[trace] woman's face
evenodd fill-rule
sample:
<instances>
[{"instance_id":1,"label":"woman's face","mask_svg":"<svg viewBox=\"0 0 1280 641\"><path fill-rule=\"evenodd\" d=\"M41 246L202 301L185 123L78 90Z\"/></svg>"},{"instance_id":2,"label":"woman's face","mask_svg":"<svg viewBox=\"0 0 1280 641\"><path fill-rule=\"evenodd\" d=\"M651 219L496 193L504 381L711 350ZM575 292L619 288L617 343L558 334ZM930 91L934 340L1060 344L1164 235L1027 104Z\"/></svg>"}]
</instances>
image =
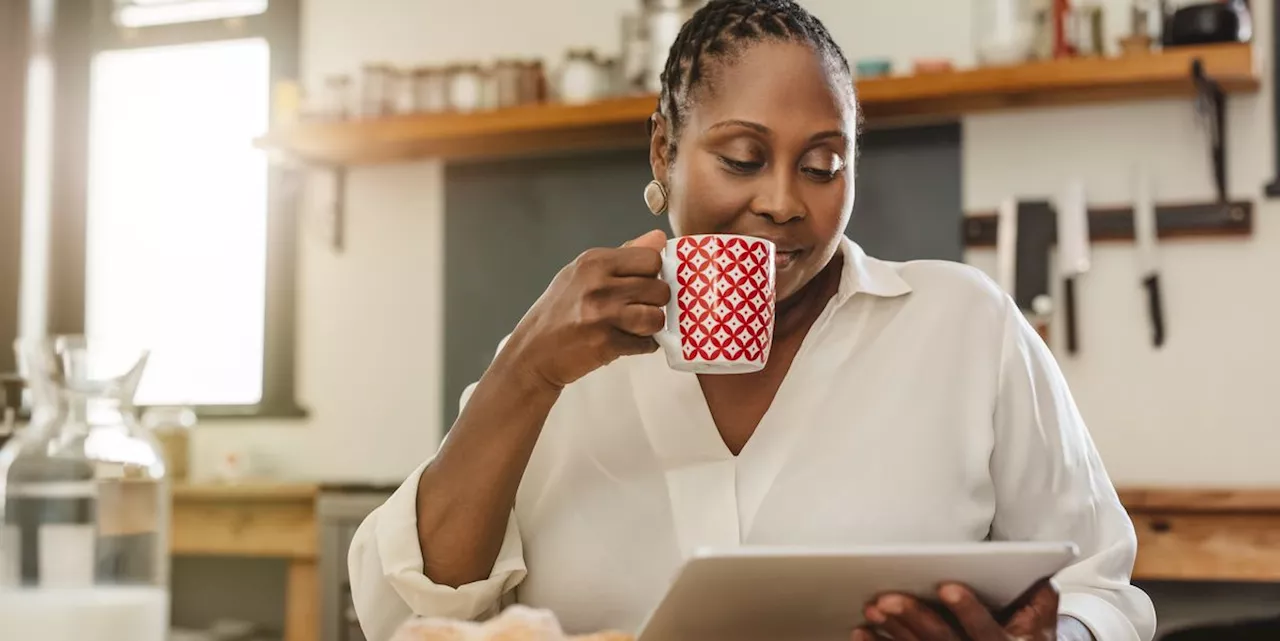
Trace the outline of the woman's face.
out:
<instances>
[{"instance_id":1,"label":"woman's face","mask_svg":"<svg viewBox=\"0 0 1280 641\"><path fill-rule=\"evenodd\" d=\"M749 45L738 57L707 62L710 71L695 92L672 159L668 158L665 127L660 123L651 139L651 161L655 177L667 186L672 229L678 235L710 233L742 234L769 239L777 245L777 295L780 301L797 292L825 267L837 250L854 202L854 161L856 113L847 75L830 70L812 46L789 42L765 42Z\"/></svg>"}]
</instances>

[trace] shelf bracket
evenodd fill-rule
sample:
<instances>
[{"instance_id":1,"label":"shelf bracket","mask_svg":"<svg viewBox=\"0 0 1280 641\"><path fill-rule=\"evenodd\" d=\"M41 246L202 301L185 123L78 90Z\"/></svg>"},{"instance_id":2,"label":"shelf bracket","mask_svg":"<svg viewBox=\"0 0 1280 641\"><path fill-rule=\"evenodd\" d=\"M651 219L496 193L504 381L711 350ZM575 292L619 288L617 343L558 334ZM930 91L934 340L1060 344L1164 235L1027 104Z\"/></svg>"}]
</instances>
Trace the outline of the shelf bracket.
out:
<instances>
[{"instance_id":1,"label":"shelf bracket","mask_svg":"<svg viewBox=\"0 0 1280 641\"><path fill-rule=\"evenodd\" d=\"M1273 134L1274 154L1273 159L1275 175L1274 179L1265 186L1265 195L1269 198L1280 198L1280 104L1272 104L1273 117ZM1273 6L1271 10L1272 28L1273 57L1271 61L1272 83L1272 90L1275 91L1280 85L1280 49L1273 44L1279 42L1276 38L1280 36L1280 6Z\"/></svg>"},{"instance_id":2,"label":"shelf bracket","mask_svg":"<svg viewBox=\"0 0 1280 641\"><path fill-rule=\"evenodd\" d=\"M1228 203L1227 186L1226 145L1226 124L1225 93L1220 83L1209 77L1205 71L1203 61L1197 58L1192 61L1191 74L1197 92L1196 109L1208 126L1210 143L1210 158L1217 195L1217 203Z\"/></svg>"}]
</instances>

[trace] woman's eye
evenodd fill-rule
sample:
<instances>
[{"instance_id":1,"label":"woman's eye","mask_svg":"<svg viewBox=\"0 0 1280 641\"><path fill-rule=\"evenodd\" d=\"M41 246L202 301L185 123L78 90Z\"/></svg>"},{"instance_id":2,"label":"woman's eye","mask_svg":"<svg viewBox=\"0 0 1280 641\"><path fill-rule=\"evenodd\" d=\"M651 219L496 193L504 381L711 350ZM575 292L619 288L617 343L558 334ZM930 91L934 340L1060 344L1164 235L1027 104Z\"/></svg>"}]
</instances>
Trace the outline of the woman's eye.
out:
<instances>
[{"instance_id":1,"label":"woman's eye","mask_svg":"<svg viewBox=\"0 0 1280 641\"><path fill-rule=\"evenodd\" d=\"M840 169L827 170L815 168L803 168L802 171L810 177L821 182L827 182L833 180L840 173Z\"/></svg>"},{"instance_id":2,"label":"woman's eye","mask_svg":"<svg viewBox=\"0 0 1280 641\"><path fill-rule=\"evenodd\" d=\"M733 173L744 174L750 174L760 170L763 166L762 162L740 161L722 156L719 158L722 164Z\"/></svg>"}]
</instances>

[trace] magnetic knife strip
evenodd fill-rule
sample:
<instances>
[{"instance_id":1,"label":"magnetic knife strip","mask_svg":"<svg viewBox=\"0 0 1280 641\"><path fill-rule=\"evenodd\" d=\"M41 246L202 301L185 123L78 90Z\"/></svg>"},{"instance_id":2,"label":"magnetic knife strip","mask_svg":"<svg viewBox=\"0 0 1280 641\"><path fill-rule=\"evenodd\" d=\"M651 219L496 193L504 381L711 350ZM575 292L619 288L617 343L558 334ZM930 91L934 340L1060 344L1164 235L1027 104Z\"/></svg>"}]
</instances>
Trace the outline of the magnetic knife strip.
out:
<instances>
[{"instance_id":1,"label":"magnetic knife strip","mask_svg":"<svg viewBox=\"0 0 1280 641\"><path fill-rule=\"evenodd\" d=\"M1056 242L1057 229L1055 209L1049 201L1019 201L1018 206L1018 239L1015 253L1016 273L1014 300L1023 309L1031 309L1033 300L1039 296L1049 294L1051 265L1049 252ZM1222 202L1156 206L1157 233L1159 238L1233 236L1252 235L1254 214L1252 202ZM1129 207L1089 208L1090 241L1130 241L1134 240L1133 209ZM962 222L962 238L965 247L995 247L998 223L995 214L967 215Z\"/></svg>"}]
</instances>

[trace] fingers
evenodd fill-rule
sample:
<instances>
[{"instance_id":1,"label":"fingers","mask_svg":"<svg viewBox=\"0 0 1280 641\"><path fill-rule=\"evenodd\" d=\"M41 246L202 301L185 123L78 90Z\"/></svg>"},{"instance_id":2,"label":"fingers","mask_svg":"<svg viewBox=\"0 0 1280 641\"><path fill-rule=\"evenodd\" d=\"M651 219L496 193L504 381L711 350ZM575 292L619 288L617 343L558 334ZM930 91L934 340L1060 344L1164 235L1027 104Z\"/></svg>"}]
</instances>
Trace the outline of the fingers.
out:
<instances>
[{"instance_id":1,"label":"fingers","mask_svg":"<svg viewBox=\"0 0 1280 641\"><path fill-rule=\"evenodd\" d=\"M1032 587L1013 606L1013 611L1004 626L1006 632L1014 636L1039 637L1043 631L1053 629L1058 619L1059 593L1050 581L1045 580Z\"/></svg>"},{"instance_id":2,"label":"fingers","mask_svg":"<svg viewBox=\"0 0 1280 641\"><path fill-rule=\"evenodd\" d=\"M612 251L613 259L610 271L613 276L634 276L655 277L660 273L662 266L662 257L660 251L648 247L633 246Z\"/></svg>"},{"instance_id":3,"label":"fingers","mask_svg":"<svg viewBox=\"0 0 1280 641\"><path fill-rule=\"evenodd\" d=\"M652 249L661 251L667 242L667 238L665 232L659 229L655 229L644 234L623 244L622 247L639 247Z\"/></svg>"},{"instance_id":4,"label":"fingers","mask_svg":"<svg viewBox=\"0 0 1280 641\"><path fill-rule=\"evenodd\" d=\"M662 259L661 252L650 247L636 246L629 246L615 249L596 248L585 251L574 261L573 267L596 278L612 276L635 276L656 277L661 270Z\"/></svg>"},{"instance_id":5,"label":"fingers","mask_svg":"<svg viewBox=\"0 0 1280 641\"><path fill-rule=\"evenodd\" d=\"M1007 637L1004 630L987 609L968 588L955 584L947 584L940 588L939 595L945 606L953 612L959 623L969 638L975 641L1004 641Z\"/></svg>"},{"instance_id":6,"label":"fingers","mask_svg":"<svg viewBox=\"0 0 1280 641\"><path fill-rule=\"evenodd\" d=\"M886 633L895 641L935 641L934 639L922 638L918 636L903 622L897 618L889 617L883 619L883 623L879 623L878 627Z\"/></svg>"},{"instance_id":7,"label":"fingers","mask_svg":"<svg viewBox=\"0 0 1280 641\"><path fill-rule=\"evenodd\" d=\"M894 630L899 629L912 636L907 638L923 641L958 641L958 636L949 624L926 604L912 597L895 594L890 594L878 598L873 607L885 618L886 622L882 627L896 639L900 635Z\"/></svg>"},{"instance_id":8,"label":"fingers","mask_svg":"<svg viewBox=\"0 0 1280 641\"><path fill-rule=\"evenodd\" d=\"M633 336L649 337L663 329L665 322L665 313L663 308L647 304L634 303L623 306L615 322L615 328Z\"/></svg>"},{"instance_id":9,"label":"fingers","mask_svg":"<svg viewBox=\"0 0 1280 641\"><path fill-rule=\"evenodd\" d=\"M630 276L615 279L611 287L611 293L614 299L624 304L637 303L659 307L666 306L671 296L671 287L663 281L653 278Z\"/></svg>"},{"instance_id":10,"label":"fingers","mask_svg":"<svg viewBox=\"0 0 1280 641\"><path fill-rule=\"evenodd\" d=\"M634 335L615 328L611 333L609 340L616 355L621 356L648 354L656 351L659 347L658 343L650 336L642 336Z\"/></svg>"},{"instance_id":11,"label":"fingers","mask_svg":"<svg viewBox=\"0 0 1280 641\"><path fill-rule=\"evenodd\" d=\"M877 641L875 636L867 627L860 627L855 629L851 637L851 641Z\"/></svg>"}]
</instances>

